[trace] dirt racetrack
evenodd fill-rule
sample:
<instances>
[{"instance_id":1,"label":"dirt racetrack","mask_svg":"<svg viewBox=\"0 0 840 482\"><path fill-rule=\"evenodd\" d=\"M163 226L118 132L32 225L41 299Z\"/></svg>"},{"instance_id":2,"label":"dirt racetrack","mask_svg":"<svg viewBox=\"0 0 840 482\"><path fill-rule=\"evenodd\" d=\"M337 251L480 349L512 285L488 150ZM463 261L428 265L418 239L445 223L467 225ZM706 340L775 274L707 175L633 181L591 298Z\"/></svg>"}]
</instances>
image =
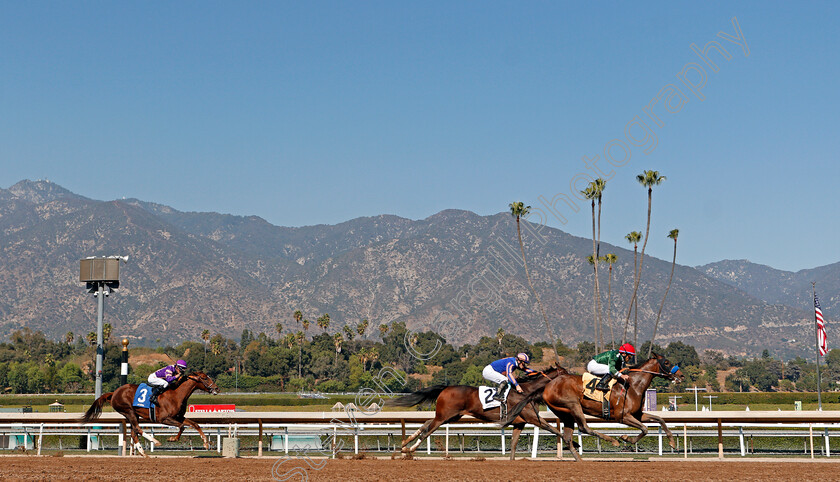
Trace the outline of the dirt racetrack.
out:
<instances>
[{"instance_id":1,"label":"dirt racetrack","mask_svg":"<svg viewBox=\"0 0 840 482\"><path fill-rule=\"evenodd\" d=\"M152 481L190 481L203 480L226 481L245 480L249 481L302 480L357 481L425 481L568 480L602 482L606 479L642 481L653 480L756 480L840 480L840 465L827 459L787 461L779 461L766 459L746 461L738 460L695 459L686 461L641 461L625 462L587 461L577 464L569 461L523 460L512 463L501 459L484 460L452 459L391 460L386 458L358 460L311 460L312 467L301 459L255 458L224 459L220 458L159 457L149 459L87 456L44 457L22 456L0 456L0 480L9 481Z\"/></svg>"}]
</instances>

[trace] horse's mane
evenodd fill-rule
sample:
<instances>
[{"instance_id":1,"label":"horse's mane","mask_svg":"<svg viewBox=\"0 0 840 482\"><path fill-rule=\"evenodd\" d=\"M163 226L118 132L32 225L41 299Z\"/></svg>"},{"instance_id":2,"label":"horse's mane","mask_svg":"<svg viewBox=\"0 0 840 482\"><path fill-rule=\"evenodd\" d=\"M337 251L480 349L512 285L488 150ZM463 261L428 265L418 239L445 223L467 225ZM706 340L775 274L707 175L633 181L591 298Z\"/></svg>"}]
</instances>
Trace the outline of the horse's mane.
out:
<instances>
[{"instance_id":1,"label":"horse's mane","mask_svg":"<svg viewBox=\"0 0 840 482\"><path fill-rule=\"evenodd\" d=\"M644 365L652 360L657 360L660 355L654 352L652 352L651 357L635 364L636 365L628 366L625 368L634 369L639 369Z\"/></svg>"},{"instance_id":2,"label":"horse's mane","mask_svg":"<svg viewBox=\"0 0 840 482\"><path fill-rule=\"evenodd\" d=\"M566 372L565 368L554 366L552 365L541 373L538 371L536 373L524 376L518 379L520 382L525 383L533 381L543 377L543 374L549 375L557 371Z\"/></svg>"}]
</instances>

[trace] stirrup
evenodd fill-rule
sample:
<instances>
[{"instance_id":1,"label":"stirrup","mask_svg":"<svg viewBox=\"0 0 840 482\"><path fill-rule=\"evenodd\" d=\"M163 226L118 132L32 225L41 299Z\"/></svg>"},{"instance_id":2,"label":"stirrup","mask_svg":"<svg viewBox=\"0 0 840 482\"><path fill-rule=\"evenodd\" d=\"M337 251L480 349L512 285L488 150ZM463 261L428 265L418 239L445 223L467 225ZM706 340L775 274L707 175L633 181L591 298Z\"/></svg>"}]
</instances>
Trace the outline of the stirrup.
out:
<instances>
[{"instance_id":1,"label":"stirrup","mask_svg":"<svg viewBox=\"0 0 840 482\"><path fill-rule=\"evenodd\" d=\"M610 418L610 403L608 397L605 396L602 403L602 418L609 420Z\"/></svg>"}]
</instances>

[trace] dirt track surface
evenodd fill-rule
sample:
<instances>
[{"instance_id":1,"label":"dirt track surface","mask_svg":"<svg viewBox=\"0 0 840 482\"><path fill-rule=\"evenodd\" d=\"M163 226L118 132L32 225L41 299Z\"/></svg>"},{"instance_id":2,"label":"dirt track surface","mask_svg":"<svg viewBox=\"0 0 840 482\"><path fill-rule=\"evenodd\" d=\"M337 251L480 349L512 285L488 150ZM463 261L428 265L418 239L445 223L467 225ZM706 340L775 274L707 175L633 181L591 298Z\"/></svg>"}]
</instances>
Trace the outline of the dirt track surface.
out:
<instances>
[{"instance_id":1,"label":"dirt track surface","mask_svg":"<svg viewBox=\"0 0 840 482\"><path fill-rule=\"evenodd\" d=\"M130 460L114 457L52 457L0 456L0 481L137 481L148 482L152 480L181 481L212 480L216 481L243 480L251 481L306 480L355 481L427 481L566 480L603 482L606 476L609 480L704 480L786 480L839 480L838 462L820 461L720 461L714 460L614 462L586 461L578 464L568 461L518 461L512 464L503 460L393 460L382 458L375 460L310 460L311 466L303 459L253 458L227 459L165 457L144 459L134 458Z\"/></svg>"}]
</instances>

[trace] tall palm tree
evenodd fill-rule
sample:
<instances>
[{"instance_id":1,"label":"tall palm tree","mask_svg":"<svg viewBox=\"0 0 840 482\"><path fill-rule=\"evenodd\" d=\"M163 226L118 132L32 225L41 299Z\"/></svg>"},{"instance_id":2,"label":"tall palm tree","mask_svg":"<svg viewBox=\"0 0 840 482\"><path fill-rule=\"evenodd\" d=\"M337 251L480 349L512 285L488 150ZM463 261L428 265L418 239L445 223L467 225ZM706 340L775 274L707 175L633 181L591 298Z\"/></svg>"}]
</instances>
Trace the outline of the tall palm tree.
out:
<instances>
[{"instance_id":1,"label":"tall palm tree","mask_svg":"<svg viewBox=\"0 0 840 482\"><path fill-rule=\"evenodd\" d=\"M282 323L279 323L279 322L275 324L275 331L277 332L278 336L278 340L280 340L280 338L282 335L283 327Z\"/></svg>"},{"instance_id":2,"label":"tall palm tree","mask_svg":"<svg viewBox=\"0 0 840 482\"><path fill-rule=\"evenodd\" d=\"M334 368L337 367L337 361L338 355L341 351L341 346L344 340L340 333L335 333L333 336L333 340L335 349Z\"/></svg>"},{"instance_id":3,"label":"tall palm tree","mask_svg":"<svg viewBox=\"0 0 840 482\"><path fill-rule=\"evenodd\" d=\"M108 344L109 341L113 330L112 325L109 323L105 323L103 326L103 346Z\"/></svg>"},{"instance_id":4,"label":"tall palm tree","mask_svg":"<svg viewBox=\"0 0 840 482\"><path fill-rule=\"evenodd\" d=\"M585 190L581 191L585 198L591 201L592 231L592 255L587 258L594 270L593 293L593 319L594 333L596 345L596 351L601 352L602 342L599 331L598 286L598 268L597 243L595 202L599 195L598 188L594 181L589 184Z\"/></svg>"},{"instance_id":5,"label":"tall palm tree","mask_svg":"<svg viewBox=\"0 0 840 482\"><path fill-rule=\"evenodd\" d=\"M595 191L598 204L597 223L597 238L595 254L595 284L597 304L598 321L599 327L598 331L599 335L599 345L603 348L602 336L603 332L602 326L603 314L601 302L600 287L599 266L598 262L605 261L600 255L601 216L602 202L602 194L606 187L606 180L599 177L592 183Z\"/></svg>"},{"instance_id":6,"label":"tall palm tree","mask_svg":"<svg viewBox=\"0 0 840 482\"><path fill-rule=\"evenodd\" d=\"M500 327L497 331L496 336L497 339L499 344L500 353L503 357L502 345L502 341L505 335L505 334L504 330Z\"/></svg>"},{"instance_id":7,"label":"tall palm tree","mask_svg":"<svg viewBox=\"0 0 840 482\"><path fill-rule=\"evenodd\" d=\"M532 291L537 301L545 323L547 333L551 340L557 366L561 366L556 346L557 342L546 315L538 295L533 286L530 276L524 251L524 247L521 234L520 217L527 215L530 211L531 206L525 206L523 202L514 202L509 205L510 209L511 215L515 217L519 244L527 280Z\"/></svg>"},{"instance_id":8,"label":"tall palm tree","mask_svg":"<svg viewBox=\"0 0 840 482\"><path fill-rule=\"evenodd\" d=\"M66 333L65 338L65 342L69 345L71 345L73 343L75 336L73 332L71 331L70 331Z\"/></svg>"},{"instance_id":9,"label":"tall palm tree","mask_svg":"<svg viewBox=\"0 0 840 482\"><path fill-rule=\"evenodd\" d=\"M635 286L638 275L638 244L642 238L641 232L633 231L624 237L634 248L634 275L633 284ZM626 320L622 339L622 345L627 339L627 332L629 324L629 312ZM629 310L634 309L634 299L631 295Z\"/></svg>"},{"instance_id":10,"label":"tall palm tree","mask_svg":"<svg viewBox=\"0 0 840 482\"><path fill-rule=\"evenodd\" d=\"M204 342L204 365L206 369L206 360L207 354L208 342L210 338L210 333L208 329L204 329L201 334L201 338Z\"/></svg>"},{"instance_id":11,"label":"tall palm tree","mask_svg":"<svg viewBox=\"0 0 840 482\"><path fill-rule=\"evenodd\" d=\"M609 253L604 256L604 261L608 263L609 267L608 286L608 298L606 319L610 329L611 335L611 342L614 348L615 339L615 335L610 313L612 304L611 299L611 279L613 270L613 266L618 258L616 254L612 253Z\"/></svg>"},{"instance_id":12,"label":"tall palm tree","mask_svg":"<svg viewBox=\"0 0 840 482\"><path fill-rule=\"evenodd\" d=\"M298 363L299 378L302 378L302 369L301 365L302 359L302 346L305 339L305 335L303 331L298 331L295 335L295 340L298 346L299 350L299 365Z\"/></svg>"},{"instance_id":13,"label":"tall palm tree","mask_svg":"<svg viewBox=\"0 0 840 482\"><path fill-rule=\"evenodd\" d=\"M387 333L389 329L389 325L385 324L380 324L379 327L380 335L383 340L384 340L384 337Z\"/></svg>"},{"instance_id":14,"label":"tall palm tree","mask_svg":"<svg viewBox=\"0 0 840 482\"><path fill-rule=\"evenodd\" d=\"M679 229L672 229L669 233L667 237L674 240L674 249L672 261L672 266L668 284L658 312L648 353L648 358L650 358L651 351L656 335L661 315L672 281L674 272L677 247L677 240L679 233Z\"/></svg>"},{"instance_id":15,"label":"tall palm tree","mask_svg":"<svg viewBox=\"0 0 840 482\"><path fill-rule=\"evenodd\" d=\"M631 303L637 303L637 292L641 277L645 251L649 233L652 201L652 190L653 186L659 185L667 179L665 176L661 176L658 171L651 170L647 170L640 174L636 178L638 182L648 189L648 203L646 228L638 269L638 275L634 284L634 288ZM634 328L634 347L637 343L637 324ZM626 319L629 321L629 311Z\"/></svg>"},{"instance_id":16,"label":"tall palm tree","mask_svg":"<svg viewBox=\"0 0 840 482\"><path fill-rule=\"evenodd\" d=\"M599 328L600 324L599 323L597 305L597 280L593 285L593 309L594 337L596 345L596 351L599 352L601 347L600 338L601 338ZM594 253L586 257L587 262L594 267L596 265Z\"/></svg>"}]
</instances>

